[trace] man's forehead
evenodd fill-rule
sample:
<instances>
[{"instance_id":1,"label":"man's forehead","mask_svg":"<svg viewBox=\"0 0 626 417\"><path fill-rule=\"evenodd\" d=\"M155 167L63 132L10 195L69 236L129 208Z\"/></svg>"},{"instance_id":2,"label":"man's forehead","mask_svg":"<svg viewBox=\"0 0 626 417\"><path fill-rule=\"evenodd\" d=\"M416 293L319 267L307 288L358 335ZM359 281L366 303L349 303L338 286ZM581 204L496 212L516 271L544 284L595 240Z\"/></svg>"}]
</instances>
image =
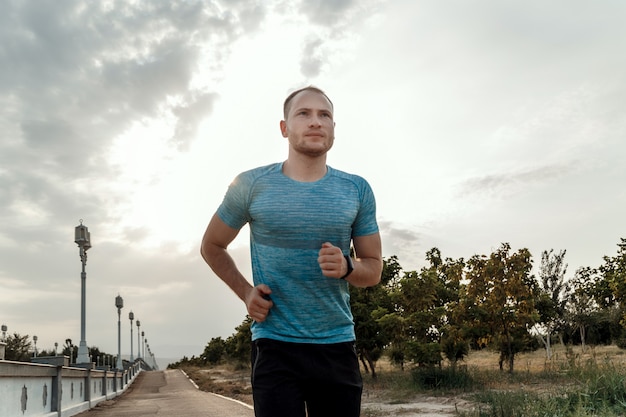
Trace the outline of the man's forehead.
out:
<instances>
[{"instance_id":1,"label":"man's forehead","mask_svg":"<svg viewBox=\"0 0 626 417\"><path fill-rule=\"evenodd\" d=\"M292 100L291 106L291 110L302 108L307 108L324 109L328 110L333 111L333 107L329 100L326 97L326 96L318 92L309 90L304 90L296 95Z\"/></svg>"}]
</instances>

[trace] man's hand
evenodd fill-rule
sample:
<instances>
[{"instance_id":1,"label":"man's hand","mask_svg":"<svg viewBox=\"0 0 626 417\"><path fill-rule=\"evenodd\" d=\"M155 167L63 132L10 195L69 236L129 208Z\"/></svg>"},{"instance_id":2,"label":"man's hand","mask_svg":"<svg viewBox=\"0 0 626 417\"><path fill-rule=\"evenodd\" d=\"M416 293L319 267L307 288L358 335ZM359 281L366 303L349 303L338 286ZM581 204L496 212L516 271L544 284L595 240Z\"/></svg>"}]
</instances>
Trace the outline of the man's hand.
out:
<instances>
[{"instance_id":1,"label":"man's hand","mask_svg":"<svg viewBox=\"0 0 626 417\"><path fill-rule=\"evenodd\" d=\"M272 291L266 284L260 284L255 287L252 287L245 298L245 302L249 316L258 323L265 321L270 309L272 308L273 304L269 297Z\"/></svg>"},{"instance_id":2,"label":"man's hand","mask_svg":"<svg viewBox=\"0 0 626 417\"><path fill-rule=\"evenodd\" d=\"M324 276L331 278L341 278L348 272L348 265L340 248L332 245L333 244L327 242L322 245L318 255L318 262Z\"/></svg>"}]
</instances>

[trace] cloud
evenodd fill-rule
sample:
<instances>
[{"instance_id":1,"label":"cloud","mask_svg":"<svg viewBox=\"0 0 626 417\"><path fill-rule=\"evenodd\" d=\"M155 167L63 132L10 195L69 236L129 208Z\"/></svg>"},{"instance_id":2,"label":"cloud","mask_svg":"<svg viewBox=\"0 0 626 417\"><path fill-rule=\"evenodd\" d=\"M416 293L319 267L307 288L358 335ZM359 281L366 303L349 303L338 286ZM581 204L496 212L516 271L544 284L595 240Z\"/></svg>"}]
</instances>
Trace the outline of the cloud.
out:
<instances>
[{"instance_id":1,"label":"cloud","mask_svg":"<svg viewBox=\"0 0 626 417\"><path fill-rule=\"evenodd\" d=\"M199 124L204 118L213 109L213 103L218 95L209 93L195 94L183 104L177 106L172 109L173 114L177 117L177 121L174 136L172 140L177 146L178 149L186 150L190 141L194 138Z\"/></svg>"},{"instance_id":2,"label":"cloud","mask_svg":"<svg viewBox=\"0 0 626 417\"><path fill-rule=\"evenodd\" d=\"M312 79L320 75L323 71L325 64L340 59L336 51L341 49L341 45L354 35L350 30L356 23L367 19L374 15L379 1L375 0L362 1L346 0L325 0L321 1L302 1L296 12L306 17L314 26L302 47L302 56L300 62L300 70L305 78Z\"/></svg>"},{"instance_id":3,"label":"cloud","mask_svg":"<svg viewBox=\"0 0 626 417\"><path fill-rule=\"evenodd\" d=\"M304 46L300 67L302 74L307 78L313 78L320 74L324 61L320 48L325 42L319 38L314 38L307 41Z\"/></svg>"},{"instance_id":4,"label":"cloud","mask_svg":"<svg viewBox=\"0 0 626 417\"><path fill-rule=\"evenodd\" d=\"M378 221L383 247L383 256L388 257L394 255L398 256L400 262L404 269L409 270L417 268L418 254L424 251L422 247L424 238L424 234L420 231L417 231L415 226L404 224L399 224L395 222L387 220L380 220Z\"/></svg>"},{"instance_id":5,"label":"cloud","mask_svg":"<svg viewBox=\"0 0 626 417\"><path fill-rule=\"evenodd\" d=\"M570 174L578 169L579 165L576 161L568 164L545 166L523 170L504 173L487 175L470 178L457 185L457 196L464 198L505 198L524 191L527 187L540 186L551 181Z\"/></svg>"},{"instance_id":6,"label":"cloud","mask_svg":"<svg viewBox=\"0 0 626 417\"><path fill-rule=\"evenodd\" d=\"M5 224L2 233L13 234L10 218L20 214L26 223L42 218L61 218L70 213L90 212L93 218L107 219L111 201L124 201L125 195L111 196L112 186L103 183L103 178L115 178L118 168L109 164L106 157L115 140L139 120L169 119L173 121L172 150L187 150L200 123L211 113L217 94L211 91L211 80L217 76L209 73L205 81L198 81L201 56L212 61L213 68L218 70L228 56L230 44L250 30L256 30L264 16L264 9L254 2L240 2L228 11L222 11L211 3L192 1L113 3L72 1L54 2L23 1L9 3L0 18L0 60L3 70L0 74L0 126L3 131L3 140L0 144L0 201L0 219ZM163 152L156 145L151 152Z\"/></svg>"}]
</instances>

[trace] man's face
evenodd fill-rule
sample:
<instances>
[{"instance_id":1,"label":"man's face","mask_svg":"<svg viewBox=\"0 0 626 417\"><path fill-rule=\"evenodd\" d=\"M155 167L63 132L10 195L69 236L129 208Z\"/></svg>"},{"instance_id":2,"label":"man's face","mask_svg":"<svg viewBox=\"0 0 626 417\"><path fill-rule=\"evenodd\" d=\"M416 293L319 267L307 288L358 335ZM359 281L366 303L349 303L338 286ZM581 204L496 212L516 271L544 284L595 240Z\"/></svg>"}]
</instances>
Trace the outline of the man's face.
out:
<instances>
[{"instance_id":1,"label":"man's face","mask_svg":"<svg viewBox=\"0 0 626 417\"><path fill-rule=\"evenodd\" d=\"M315 157L323 155L332 147L334 140L334 128L333 111L330 102L321 94L314 91L308 91L306 90L293 97L286 121L281 121L280 125L282 136L288 138L292 150L310 157Z\"/></svg>"}]
</instances>

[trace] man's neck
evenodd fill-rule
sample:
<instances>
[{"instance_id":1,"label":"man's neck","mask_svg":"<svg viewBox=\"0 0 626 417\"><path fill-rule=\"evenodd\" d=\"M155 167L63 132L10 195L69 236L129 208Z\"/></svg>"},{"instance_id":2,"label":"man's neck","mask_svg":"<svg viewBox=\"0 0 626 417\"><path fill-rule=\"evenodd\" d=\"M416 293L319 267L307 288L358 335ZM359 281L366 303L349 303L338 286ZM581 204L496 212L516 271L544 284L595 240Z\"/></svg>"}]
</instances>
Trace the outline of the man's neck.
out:
<instances>
[{"instance_id":1,"label":"man's neck","mask_svg":"<svg viewBox=\"0 0 626 417\"><path fill-rule=\"evenodd\" d=\"M327 172L326 155L314 158L301 155L289 155L288 159L283 164L283 174L294 180L302 182L312 182L317 181L324 177Z\"/></svg>"}]
</instances>

